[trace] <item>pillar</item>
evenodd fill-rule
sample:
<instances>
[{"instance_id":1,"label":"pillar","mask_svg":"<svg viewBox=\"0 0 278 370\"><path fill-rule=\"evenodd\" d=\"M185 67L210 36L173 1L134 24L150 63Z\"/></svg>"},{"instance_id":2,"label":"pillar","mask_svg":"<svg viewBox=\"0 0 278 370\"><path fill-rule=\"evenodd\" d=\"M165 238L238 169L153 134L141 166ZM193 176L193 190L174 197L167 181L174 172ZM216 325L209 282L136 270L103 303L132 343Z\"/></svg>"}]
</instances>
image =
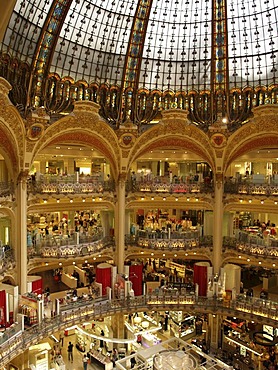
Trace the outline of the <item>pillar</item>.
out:
<instances>
[{"instance_id":1,"label":"pillar","mask_svg":"<svg viewBox=\"0 0 278 370\"><path fill-rule=\"evenodd\" d=\"M110 264L106 263L102 263L96 266L96 282L102 284L102 295L106 295L106 288L108 287L112 288L112 267Z\"/></svg>"},{"instance_id":2,"label":"pillar","mask_svg":"<svg viewBox=\"0 0 278 370\"><path fill-rule=\"evenodd\" d=\"M240 293L241 272L241 267L237 265L232 264L228 264L224 266L225 280L225 290L233 291L233 288L236 292L236 295Z\"/></svg>"},{"instance_id":3,"label":"pillar","mask_svg":"<svg viewBox=\"0 0 278 370\"><path fill-rule=\"evenodd\" d=\"M103 232L103 237L109 236L110 235L110 231L109 216L108 212L103 210L101 211L100 212L101 224Z\"/></svg>"},{"instance_id":4,"label":"pillar","mask_svg":"<svg viewBox=\"0 0 278 370\"><path fill-rule=\"evenodd\" d=\"M204 213L203 231L203 235L207 236L208 235L213 235L213 212L209 211L206 210Z\"/></svg>"},{"instance_id":5,"label":"pillar","mask_svg":"<svg viewBox=\"0 0 278 370\"><path fill-rule=\"evenodd\" d=\"M125 248L125 176L120 176L119 181L117 185L117 193L116 212L116 216L115 221L117 221L116 228L115 233L116 231L116 240L115 238L116 246L116 250L115 261L118 269L118 273L124 273Z\"/></svg>"},{"instance_id":6,"label":"pillar","mask_svg":"<svg viewBox=\"0 0 278 370\"><path fill-rule=\"evenodd\" d=\"M16 216L16 221L15 219L16 227L16 246L15 251L18 270L17 271L17 282L19 286L20 294L23 294L27 292L27 179L28 173L22 171L19 176L16 187L16 197L17 201Z\"/></svg>"},{"instance_id":7,"label":"pillar","mask_svg":"<svg viewBox=\"0 0 278 370\"><path fill-rule=\"evenodd\" d=\"M194 264L194 284L198 284L198 295L201 296L207 296L208 275L208 274L207 270L209 266L209 263L207 262L199 262Z\"/></svg>"},{"instance_id":8,"label":"pillar","mask_svg":"<svg viewBox=\"0 0 278 370\"><path fill-rule=\"evenodd\" d=\"M215 198L213 218L214 223L213 226L213 255L212 260L213 264L214 274L219 273L220 268L222 263L222 249L223 229L222 231L223 223L223 174L217 174L215 177L215 187L214 185Z\"/></svg>"},{"instance_id":9,"label":"pillar","mask_svg":"<svg viewBox=\"0 0 278 370\"><path fill-rule=\"evenodd\" d=\"M221 347L221 325L222 319L219 315L209 314L208 317L208 327L209 331L208 336L208 343L209 341L211 347L216 349L220 347Z\"/></svg>"},{"instance_id":10,"label":"pillar","mask_svg":"<svg viewBox=\"0 0 278 370\"><path fill-rule=\"evenodd\" d=\"M130 210L125 210L125 234L130 234L131 224L130 214Z\"/></svg>"},{"instance_id":11,"label":"pillar","mask_svg":"<svg viewBox=\"0 0 278 370\"><path fill-rule=\"evenodd\" d=\"M115 338L124 339L125 337L125 317L123 313L115 313L111 318L111 326L113 333L113 337ZM116 343L112 345L116 347L119 349L120 347L124 347L124 345L119 343Z\"/></svg>"}]
</instances>

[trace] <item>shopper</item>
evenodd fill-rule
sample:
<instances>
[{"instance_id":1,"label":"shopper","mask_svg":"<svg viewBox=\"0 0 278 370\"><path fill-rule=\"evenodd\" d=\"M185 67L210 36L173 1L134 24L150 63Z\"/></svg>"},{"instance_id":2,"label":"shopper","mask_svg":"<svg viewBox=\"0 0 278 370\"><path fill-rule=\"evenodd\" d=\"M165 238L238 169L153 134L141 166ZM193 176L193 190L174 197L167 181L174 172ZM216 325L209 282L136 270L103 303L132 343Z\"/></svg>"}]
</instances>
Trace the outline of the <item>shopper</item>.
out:
<instances>
[{"instance_id":1,"label":"shopper","mask_svg":"<svg viewBox=\"0 0 278 370\"><path fill-rule=\"evenodd\" d=\"M59 336L59 340L61 347L63 347L64 339L64 331L61 331Z\"/></svg>"},{"instance_id":2,"label":"shopper","mask_svg":"<svg viewBox=\"0 0 278 370\"><path fill-rule=\"evenodd\" d=\"M86 354L84 354L83 359L83 369L86 370L87 370L88 363L89 359Z\"/></svg>"},{"instance_id":3,"label":"shopper","mask_svg":"<svg viewBox=\"0 0 278 370\"><path fill-rule=\"evenodd\" d=\"M68 347L68 360L72 362L73 362L73 345L70 341Z\"/></svg>"}]
</instances>

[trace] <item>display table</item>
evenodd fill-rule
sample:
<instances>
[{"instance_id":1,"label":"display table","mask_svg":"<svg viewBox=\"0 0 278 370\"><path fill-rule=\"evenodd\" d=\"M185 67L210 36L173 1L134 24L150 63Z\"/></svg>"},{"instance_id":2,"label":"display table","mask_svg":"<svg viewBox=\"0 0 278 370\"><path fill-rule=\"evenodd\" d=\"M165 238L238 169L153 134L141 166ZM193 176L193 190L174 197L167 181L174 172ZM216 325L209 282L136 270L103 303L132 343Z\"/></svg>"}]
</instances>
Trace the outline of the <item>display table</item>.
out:
<instances>
[{"instance_id":1,"label":"display table","mask_svg":"<svg viewBox=\"0 0 278 370\"><path fill-rule=\"evenodd\" d=\"M113 368L113 364L109 358L108 358L98 351L94 350L92 350L87 354L89 355L90 363L98 365L99 367L105 370L112 370Z\"/></svg>"},{"instance_id":2,"label":"display table","mask_svg":"<svg viewBox=\"0 0 278 370\"><path fill-rule=\"evenodd\" d=\"M76 289L77 287L77 279L74 277L64 273L63 272L61 280L64 284L73 289Z\"/></svg>"}]
</instances>

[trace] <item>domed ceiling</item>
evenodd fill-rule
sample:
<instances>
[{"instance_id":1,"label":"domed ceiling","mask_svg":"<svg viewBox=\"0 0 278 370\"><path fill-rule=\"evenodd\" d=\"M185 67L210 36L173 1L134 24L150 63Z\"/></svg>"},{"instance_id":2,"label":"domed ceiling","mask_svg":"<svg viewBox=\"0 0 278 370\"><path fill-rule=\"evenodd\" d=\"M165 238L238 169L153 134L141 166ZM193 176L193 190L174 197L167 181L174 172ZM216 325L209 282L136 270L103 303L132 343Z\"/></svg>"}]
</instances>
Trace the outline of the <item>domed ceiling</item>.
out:
<instances>
[{"instance_id":1,"label":"domed ceiling","mask_svg":"<svg viewBox=\"0 0 278 370\"><path fill-rule=\"evenodd\" d=\"M260 87L266 88L277 83L277 67L278 35L277 31L278 5L276 0L119 0L18 0L11 18L2 47L2 53L7 53L30 66L33 73L37 91L33 95L33 106L42 104L40 87L47 76L57 80L68 80L72 84L83 81L85 86L106 84L122 91L133 91L166 92L187 94L201 94L202 108L208 111L217 105L218 101L211 103L212 95L222 95L220 105L232 94L230 89L239 90ZM198 99L181 104L177 95L171 101L171 107L194 110L191 105L196 106ZM209 114L192 114L192 120L201 123L211 119ZM55 87L51 86L46 88L50 96ZM209 99L202 100L202 94L209 94ZM48 105L54 111L52 100ZM113 116L111 109L107 115ZM245 100L250 99L245 94ZM134 101L134 95L129 100Z\"/></svg>"}]
</instances>

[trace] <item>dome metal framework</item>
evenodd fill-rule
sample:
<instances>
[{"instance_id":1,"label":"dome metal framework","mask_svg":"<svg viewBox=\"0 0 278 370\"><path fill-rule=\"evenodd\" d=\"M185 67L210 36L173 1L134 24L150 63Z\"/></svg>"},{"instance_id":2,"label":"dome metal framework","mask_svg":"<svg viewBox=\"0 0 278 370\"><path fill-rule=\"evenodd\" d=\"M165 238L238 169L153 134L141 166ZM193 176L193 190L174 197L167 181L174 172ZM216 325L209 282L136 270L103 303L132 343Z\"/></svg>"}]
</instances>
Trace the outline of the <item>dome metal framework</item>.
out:
<instances>
[{"instance_id":1,"label":"dome metal framework","mask_svg":"<svg viewBox=\"0 0 278 370\"><path fill-rule=\"evenodd\" d=\"M211 127L225 126L230 133L241 125L252 115L252 107L264 104L277 104L278 95L277 72L278 34L277 30L278 8L275 0L75 0L18 0L9 23L1 48L0 75L12 83L11 100L26 116L31 109L44 106L54 120L57 115L71 112L75 100L90 100L100 104L100 114L116 129L127 122L136 125L140 129L159 120L161 111L172 109L186 110L190 121L206 131Z\"/></svg>"}]
</instances>

